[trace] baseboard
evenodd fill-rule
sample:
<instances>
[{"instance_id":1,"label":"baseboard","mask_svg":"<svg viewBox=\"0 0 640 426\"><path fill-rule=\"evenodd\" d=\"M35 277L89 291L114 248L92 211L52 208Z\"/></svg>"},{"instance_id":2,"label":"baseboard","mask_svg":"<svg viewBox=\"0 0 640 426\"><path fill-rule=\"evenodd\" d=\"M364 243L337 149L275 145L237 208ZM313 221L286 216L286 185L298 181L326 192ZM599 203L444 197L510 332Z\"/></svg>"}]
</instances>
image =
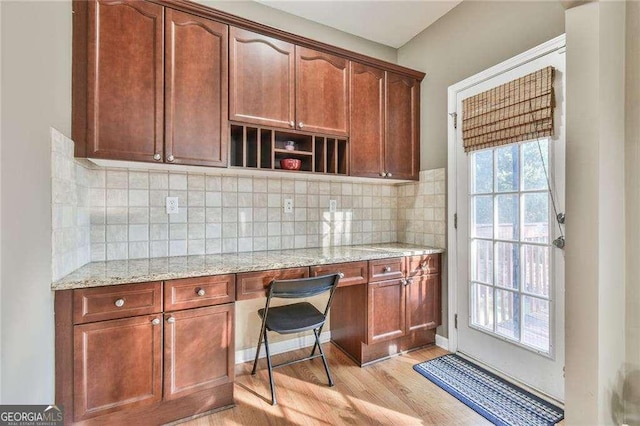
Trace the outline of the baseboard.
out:
<instances>
[{"instance_id":1,"label":"baseboard","mask_svg":"<svg viewBox=\"0 0 640 426\"><path fill-rule=\"evenodd\" d=\"M270 351L272 355L288 352L312 346L315 342L314 336L310 334L301 337L278 342L270 343ZM235 356L235 363L238 364L255 360L256 347L253 347L236 351ZM321 332L320 338L320 342L323 343L330 341L330 331ZM261 349L260 358L264 358L265 356L264 345Z\"/></svg>"},{"instance_id":2,"label":"baseboard","mask_svg":"<svg viewBox=\"0 0 640 426\"><path fill-rule=\"evenodd\" d=\"M435 345L442 348L446 350L449 350L449 343L448 338L444 337L440 335L436 334L435 337Z\"/></svg>"}]
</instances>

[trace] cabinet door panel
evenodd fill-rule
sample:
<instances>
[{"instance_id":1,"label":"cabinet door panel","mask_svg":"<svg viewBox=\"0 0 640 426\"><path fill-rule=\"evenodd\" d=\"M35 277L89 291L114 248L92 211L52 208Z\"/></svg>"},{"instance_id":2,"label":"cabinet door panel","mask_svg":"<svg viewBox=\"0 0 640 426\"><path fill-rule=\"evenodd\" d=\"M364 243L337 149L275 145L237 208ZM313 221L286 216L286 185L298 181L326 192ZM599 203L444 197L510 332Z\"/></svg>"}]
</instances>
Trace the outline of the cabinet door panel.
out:
<instances>
[{"instance_id":1,"label":"cabinet door panel","mask_svg":"<svg viewBox=\"0 0 640 426\"><path fill-rule=\"evenodd\" d=\"M227 112L227 58L228 26L223 24L169 9L166 9L166 60L165 69L166 75L165 108L166 121L165 126L166 160L172 163L216 166L226 166L228 137Z\"/></svg>"},{"instance_id":2,"label":"cabinet door panel","mask_svg":"<svg viewBox=\"0 0 640 426\"><path fill-rule=\"evenodd\" d=\"M99 0L88 2L88 61L87 130L88 156L116 159L144 161L153 161L154 154L162 154L163 138L163 8L153 3Z\"/></svg>"},{"instance_id":3,"label":"cabinet door panel","mask_svg":"<svg viewBox=\"0 0 640 426\"><path fill-rule=\"evenodd\" d=\"M234 377L234 335L233 326L234 304L227 304L211 307L192 309L165 314L165 380L164 399L169 400L179 398L189 394L232 382Z\"/></svg>"},{"instance_id":4,"label":"cabinet door panel","mask_svg":"<svg viewBox=\"0 0 640 426\"><path fill-rule=\"evenodd\" d=\"M384 114L385 72L379 69L351 62L350 93L350 176L380 177L384 170L384 135L385 121Z\"/></svg>"},{"instance_id":5,"label":"cabinet door panel","mask_svg":"<svg viewBox=\"0 0 640 426\"><path fill-rule=\"evenodd\" d=\"M419 108L420 84L414 79L387 72L386 97L386 127L385 150L385 170L391 174L390 178L405 179L418 179L419 167L419 125L420 113Z\"/></svg>"},{"instance_id":6,"label":"cabinet door panel","mask_svg":"<svg viewBox=\"0 0 640 426\"><path fill-rule=\"evenodd\" d=\"M295 66L294 45L289 43L235 27L230 27L230 50L229 54L230 68L230 85L229 96L230 120L284 128L293 128L292 124L295 119L294 109L295 83Z\"/></svg>"},{"instance_id":7,"label":"cabinet door panel","mask_svg":"<svg viewBox=\"0 0 640 426\"><path fill-rule=\"evenodd\" d=\"M400 279L382 281L368 284L368 323L367 344L394 339L405 335L405 289Z\"/></svg>"},{"instance_id":8,"label":"cabinet door panel","mask_svg":"<svg viewBox=\"0 0 640 426\"><path fill-rule=\"evenodd\" d=\"M296 127L300 130L312 132L345 136L348 135L349 121L349 77L348 60L343 58L309 49L296 46Z\"/></svg>"},{"instance_id":9,"label":"cabinet door panel","mask_svg":"<svg viewBox=\"0 0 640 426\"><path fill-rule=\"evenodd\" d=\"M440 274L433 274L431 275L417 276L409 279L409 283L405 288L406 292L407 314L407 330L410 331L434 328L441 324L440 293Z\"/></svg>"},{"instance_id":10,"label":"cabinet door panel","mask_svg":"<svg viewBox=\"0 0 640 426\"><path fill-rule=\"evenodd\" d=\"M151 315L79 325L74 327L74 408L76 421L116 411L158 403L162 397L162 336L161 315ZM158 319L157 324L153 324L154 319Z\"/></svg>"}]
</instances>

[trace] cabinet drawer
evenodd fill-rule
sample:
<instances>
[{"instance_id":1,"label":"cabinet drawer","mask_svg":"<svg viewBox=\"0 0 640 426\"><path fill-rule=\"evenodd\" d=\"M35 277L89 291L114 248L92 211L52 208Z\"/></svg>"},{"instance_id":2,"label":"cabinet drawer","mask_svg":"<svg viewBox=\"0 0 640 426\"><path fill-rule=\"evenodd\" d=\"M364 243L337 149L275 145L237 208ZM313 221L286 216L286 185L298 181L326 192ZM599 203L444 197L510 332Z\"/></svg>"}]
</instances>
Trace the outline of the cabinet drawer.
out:
<instances>
[{"instance_id":1,"label":"cabinet drawer","mask_svg":"<svg viewBox=\"0 0 640 426\"><path fill-rule=\"evenodd\" d=\"M235 277L233 274L182 279L166 281L164 291L164 303L165 311L173 311L175 310L209 306L220 304L233 302L235 299Z\"/></svg>"},{"instance_id":2,"label":"cabinet drawer","mask_svg":"<svg viewBox=\"0 0 640 426\"><path fill-rule=\"evenodd\" d=\"M440 273L440 254L430 254L432 255L413 256L407 258L407 267L408 275L410 276Z\"/></svg>"},{"instance_id":3,"label":"cabinet drawer","mask_svg":"<svg viewBox=\"0 0 640 426\"><path fill-rule=\"evenodd\" d=\"M118 285L96 288L74 290L74 323L76 324L157 313L162 311L162 282L150 282L124 285Z\"/></svg>"},{"instance_id":4,"label":"cabinet drawer","mask_svg":"<svg viewBox=\"0 0 640 426\"><path fill-rule=\"evenodd\" d=\"M237 300L244 300L266 296L266 289L273 279L283 280L309 277L309 267L301 267L299 268L294 268L243 273L237 274L236 290Z\"/></svg>"},{"instance_id":5,"label":"cabinet drawer","mask_svg":"<svg viewBox=\"0 0 640 426\"><path fill-rule=\"evenodd\" d=\"M382 259L369 261L369 281L372 282L400 278L404 277L404 258L391 258L387 259Z\"/></svg>"},{"instance_id":6,"label":"cabinet drawer","mask_svg":"<svg viewBox=\"0 0 640 426\"><path fill-rule=\"evenodd\" d=\"M367 283L368 279L368 272L367 261L361 262L354 262L333 264L313 266L310 269L310 276L314 277L324 275L336 273L340 273L344 274L344 277L340 279L338 287L343 287L347 286Z\"/></svg>"}]
</instances>

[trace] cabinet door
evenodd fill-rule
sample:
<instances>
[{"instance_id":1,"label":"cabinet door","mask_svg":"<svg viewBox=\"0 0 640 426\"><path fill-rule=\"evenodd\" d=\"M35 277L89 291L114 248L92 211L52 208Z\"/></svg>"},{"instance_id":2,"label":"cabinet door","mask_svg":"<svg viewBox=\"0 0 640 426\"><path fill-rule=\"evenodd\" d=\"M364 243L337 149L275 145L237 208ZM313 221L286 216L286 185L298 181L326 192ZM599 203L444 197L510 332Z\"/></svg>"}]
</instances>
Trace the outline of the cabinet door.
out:
<instances>
[{"instance_id":1,"label":"cabinet door","mask_svg":"<svg viewBox=\"0 0 640 426\"><path fill-rule=\"evenodd\" d=\"M166 161L172 163L214 166L227 166L228 127L227 122L227 58L228 26L220 23L173 10L167 8L166 13L165 113L166 117L165 134Z\"/></svg>"},{"instance_id":2,"label":"cabinet door","mask_svg":"<svg viewBox=\"0 0 640 426\"><path fill-rule=\"evenodd\" d=\"M98 322L74 326L74 408L76 421L130 408L145 406L159 402L162 397L162 334L161 315L147 315L130 318Z\"/></svg>"},{"instance_id":3,"label":"cabinet door","mask_svg":"<svg viewBox=\"0 0 640 426\"><path fill-rule=\"evenodd\" d=\"M382 281L368 284L368 322L367 344L388 340L403 336L405 333L405 289L401 279L393 279L395 280Z\"/></svg>"},{"instance_id":4,"label":"cabinet door","mask_svg":"<svg viewBox=\"0 0 640 426\"><path fill-rule=\"evenodd\" d=\"M351 62L350 85L350 175L354 176L375 177L383 177L384 167L384 131L385 123L384 114L385 72L379 69Z\"/></svg>"},{"instance_id":5,"label":"cabinet door","mask_svg":"<svg viewBox=\"0 0 640 426\"><path fill-rule=\"evenodd\" d=\"M406 179L418 179L419 169L419 150L420 84L414 79L387 72L386 97L386 108L385 169L389 178Z\"/></svg>"},{"instance_id":6,"label":"cabinet door","mask_svg":"<svg viewBox=\"0 0 640 426\"><path fill-rule=\"evenodd\" d=\"M154 155L163 153L163 8L156 4L138 1L121 1L97 0L88 3L88 9L87 132L88 156L93 157L141 161L154 161Z\"/></svg>"},{"instance_id":7,"label":"cabinet door","mask_svg":"<svg viewBox=\"0 0 640 426\"><path fill-rule=\"evenodd\" d=\"M165 342L164 349L165 369L164 399L169 400L179 398L189 394L218 386L233 381L234 375L234 333L233 326L234 304L227 304L218 306L178 311L165 315Z\"/></svg>"},{"instance_id":8,"label":"cabinet door","mask_svg":"<svg viewBox=\"0 0 640 426\"><path fill-rule=\"evenodd\" d=\"M349 72L347 59L305 48L296 46L296 128L310 132L339 135L344 136L348 135L349 121Z\"/></svg>"},{"instance_id":9,"label":"cabinet door","mask_svg":"<svg viewBox=\"0 0 640 426\"><path fill-rule=\"evenodd\" d=\"M229 96L230 120L284 128L294 128L295 64L294 45L269 37L242 29L230 27L230 50L229 55L230 67Z\"/></svg>"},{"instance_id":10,"label":"cabinet door","mask_svg":"<svg viewBox=\"0 0 640 426\"><path fill-rule=\"evenodd\" d=\"M406 292L406 297L407 331L412 331L422 329L428 329L437 327L441 323L440 294L440 274L427 275L417 276L409 279L408 283L405 288Z\"/></svg>"}]
</instances>

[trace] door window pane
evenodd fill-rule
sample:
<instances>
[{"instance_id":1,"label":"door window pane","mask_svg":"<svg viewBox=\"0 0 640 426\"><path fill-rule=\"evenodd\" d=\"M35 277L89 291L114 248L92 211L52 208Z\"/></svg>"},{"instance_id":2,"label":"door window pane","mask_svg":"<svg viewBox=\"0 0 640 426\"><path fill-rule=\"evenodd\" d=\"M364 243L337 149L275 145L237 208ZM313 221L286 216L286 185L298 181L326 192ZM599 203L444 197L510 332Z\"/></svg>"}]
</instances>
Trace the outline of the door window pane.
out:
<instances>
[{"instance_id":1,"label":"door window pane","mask_svg":"<svg viewBox=\"0 0 640 426\"><path fill-rule=\"evenodd\" d=\"M549 229L549 197L547 192L542 193L529 193L523 195L523 214L522 241L545 243L548 241Z\"/></svg>"},{"instance_id":2,"label":"door window pane","mask_svg":"<svg viewBox=\"0 0 640 426\"><path fill-rule=\"evenodd\" d=\"M524 313L523 318L523 343L527 344L545 352L549 352L549 301L528 296L523 296Z\"/></svg>"},{"instance_id":3,"label":"door window pane","mask_svg":"<svg viewBox=\"0 0 640 426\"><path fill-rule=\"evenodd\" d=\"M472 234L474 237L487 238L493 238L493 196L472 196L473 209L472 230Z\"/></svg>"},{"instance_id":4,"label":"door window pane","mask_svg":"<svg viewBox=\"0 0 640 426\"><path fill-rule=\"evenodd\" d=\"M493 150L486 150L484 151L477 151L472 154L473 179L472 190L473 193L491 193L493 189Z\"/></svg>"},{"instance_id":5,"label":"door window pane","mask_svg":"<svg viewBox=\"0 0 640 426\"><path fill-rule=\"evenodd\" d=\"M519 248L518 244L511 243L497 242L495 253L496 285L502 287L513 289L518 289L519 285Z\"/></svg>"},{"instance_id":6,"label":"door window pane","mask_svg":"<svg viewBox=\"0 0 640 426\"><path fill-rule=\"evenodd\" d=\"M484 240L473 240L473 254L472 259L476 259L475 260L472 266L472 280L490 284L493 283L493 242Z\"/></svg>"},{"instance_id":7,"label":"door window pane","mask_svg":"<svg viewBox=\"0 0 640 426\"><path fill-rule=\"evenodd\" d=\"M519 294L514 292L497 289L496 292L496 331L497 333L516 340L519 340L520 334L520 311Z\"/></svg>"},{"instance_id":8,"label":"door window pane","mask_svg":"<svg viewBox=\"0 0 640 426\"><path fill-rule=\"evenodd\" d=\"M549 263L550 250L548 246L543 246L523 245L523 255L524 283L524 291L537 295L547 297L549 296L549 278L550 274Z\"/></svg>"},{"instance_id":9,"label":"door window pane","mask_svg":"<svg viewBox=\"0 0 640 426\"><path fill-rule=\"evenodd\" d=\"M548 188L545 170L548 164L548 140L534 141L522 144L522 186L523 190L543 190Z\"/></svg>"},{"instance_id":10,"label":"door window pane","mask_svg":"<svg viewBox=\"0 0 640 426\"><path fill-rule=\"evenodd\" d=\"M494 313L493 300L493 287L472 282L470 295L472 323L473 325L493 331L493 317Z\"/></svg>"},{"instance_id":11,"label":"door window pane","mask_svg":"<svg viewBox=\"0 0 640 426\"><path fill-rule=\"evenodd\" d=\"M497 217L496 238L498 239L511 240L519 240L519 196L516 194L511 194L509 195L497 195L496 198Z\"/></svg>"},{"instance_id":12,"label":"door window pane","mask_svg":"<svg viewBox=\"0 0 640 426\"><path fill-rule=\"evenodd\" d=\"M504 192L517 191L519 187L519 164L518 145L509 145L495 149L495 153L496 156L495 181L496 192Z\"/></svg>"}]
</instances>

